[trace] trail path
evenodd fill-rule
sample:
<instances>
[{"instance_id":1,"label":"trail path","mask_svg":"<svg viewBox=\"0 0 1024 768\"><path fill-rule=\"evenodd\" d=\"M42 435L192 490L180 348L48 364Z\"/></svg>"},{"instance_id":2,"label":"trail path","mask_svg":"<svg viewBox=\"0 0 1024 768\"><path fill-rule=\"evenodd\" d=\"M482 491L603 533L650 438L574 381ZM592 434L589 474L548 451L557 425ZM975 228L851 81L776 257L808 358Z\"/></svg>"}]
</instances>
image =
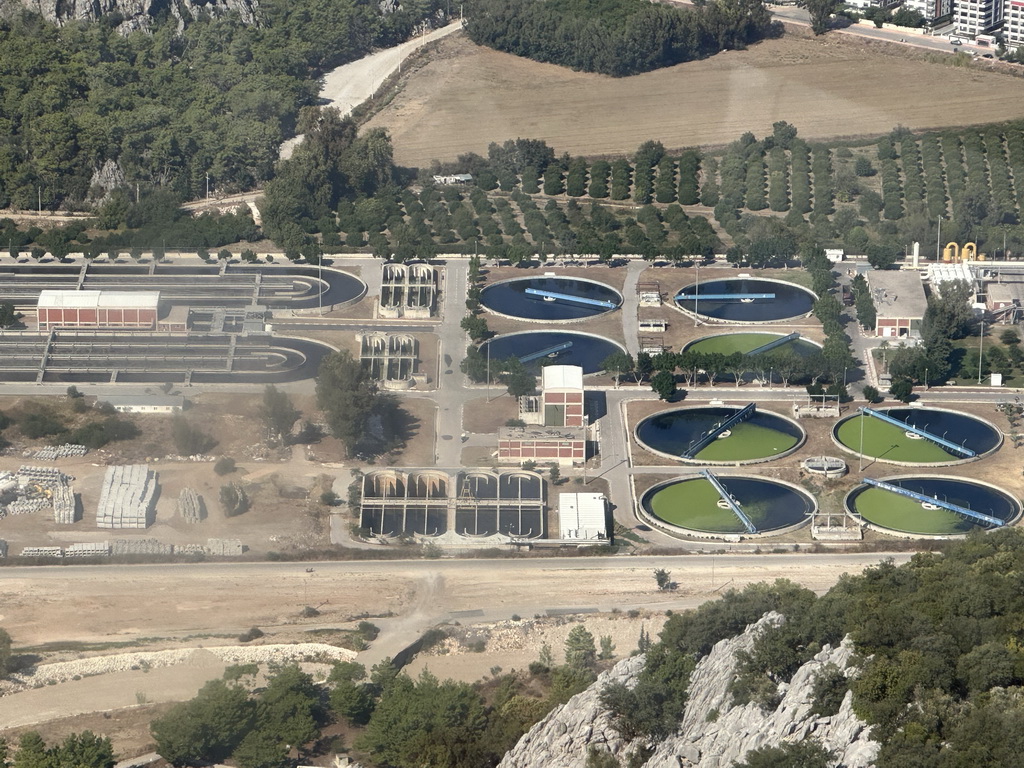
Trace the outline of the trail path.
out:
<instances>
[{"instance_id":1,"label":"trail path","mask_svg":"<svg viewBox=\"0 0 1024 768\"><path fill-rule=\"evenodd\" d=\"M336 107L343 116L348 115L355 107L371 98L383 80L399 69L403 61L417 49L425 44L446 36L462 28L462 21L458 20L444 27L407 41L397 46L379 51L334 69L325 75L320 93L322 106ZM304 137L299 135L284 142L281 147L280 159L288 159Z\"/></svg>"}]
</instances>

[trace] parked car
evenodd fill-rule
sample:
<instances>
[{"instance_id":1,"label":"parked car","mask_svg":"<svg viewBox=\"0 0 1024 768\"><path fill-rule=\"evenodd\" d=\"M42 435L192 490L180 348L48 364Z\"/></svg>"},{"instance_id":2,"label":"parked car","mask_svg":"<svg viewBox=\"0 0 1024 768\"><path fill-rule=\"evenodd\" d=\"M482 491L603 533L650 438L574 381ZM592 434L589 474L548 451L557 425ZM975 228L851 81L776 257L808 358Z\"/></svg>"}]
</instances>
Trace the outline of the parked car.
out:
<instances>
[{"instance_id":1,"label":"parked car","mask_svg":"<svg viewBox=\"0 0 1024 768\"><path fill-rule=\"evenodd\" d=\"M951 45L958 46L962 45L964 42L961 38L951 37L950 40Z\"/></svg>"}]
</instances>

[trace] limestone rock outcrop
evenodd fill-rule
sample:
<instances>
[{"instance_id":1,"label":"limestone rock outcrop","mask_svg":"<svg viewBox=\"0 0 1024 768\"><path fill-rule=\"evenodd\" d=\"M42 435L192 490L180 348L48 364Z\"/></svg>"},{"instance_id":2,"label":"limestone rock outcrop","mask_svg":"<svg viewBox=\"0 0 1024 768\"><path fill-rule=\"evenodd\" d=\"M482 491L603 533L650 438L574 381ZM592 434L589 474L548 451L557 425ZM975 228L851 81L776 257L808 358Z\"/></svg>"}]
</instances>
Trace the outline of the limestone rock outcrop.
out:
<instances>
[{"instance_id":1,"label":"limestone rock outcrop","mask_svg":"<svg viewBox=\"0 0 1024 768\"><path fill-rule=\"evenodd\" d=\"M50 21L60 25L72 20L95 20L110 14L119 13L123 20L119 28L124 32L148 28L151 20L165 9L182 24L203 14L220 15L233 11L237 12L244 23L254 25L258 23L258 0L0 0L0 9L5 14L9 14L21 7L39 14Z\"/></svg>"},{"instance_id":2,"label":"limestone rock outcrop","mask_svg":"<svg viewBox=\"0 0 1024 768\"><path fill-rule=\"evenodd\" d=\"M585 768L589 746L593 745L617 755L622 753L628 745L613 728L610 715L601 705L600 692L605 685L617 682L633 686L643 667L644 656L636 656L625 659L606 672L602 673L594 684L551 712L520 739L499 764L499 768Z\"/></svg>"},{"instance_id":3,"label":"limestone rock outcrop","mask_svg":"<svg viewBox=\"0 0 1024 768\"><path fill-rule=\"evenodd\" d=\"M732 706L729 685L736 673L738 651L751 649L759 633L784 621L781 615L770 612L739 636L719 642L696 667L690 681L688 701L677 732L655 747L644 768L728 768L751 750L814 737L835 754L837 763L848 768L871 768L880 745L870 739L868 727L852 710L852 693L847 693L837 714L823 718L812 713L814 682L823 669L830 664L851 674L852 646L846 639L837 647L827 646L795 673L790 682L780 686L781 701L775 710L763 711L758 705ZM554 711L527 733L505 757L499 768L584 768L590 745L621 757L633 749L618 736L607 712L600 705L600 689L609 682L617 681L629 686L634 685L644 662L642 655L622 661L598 679L594 685Z\"/></svg>"}]
</instances>

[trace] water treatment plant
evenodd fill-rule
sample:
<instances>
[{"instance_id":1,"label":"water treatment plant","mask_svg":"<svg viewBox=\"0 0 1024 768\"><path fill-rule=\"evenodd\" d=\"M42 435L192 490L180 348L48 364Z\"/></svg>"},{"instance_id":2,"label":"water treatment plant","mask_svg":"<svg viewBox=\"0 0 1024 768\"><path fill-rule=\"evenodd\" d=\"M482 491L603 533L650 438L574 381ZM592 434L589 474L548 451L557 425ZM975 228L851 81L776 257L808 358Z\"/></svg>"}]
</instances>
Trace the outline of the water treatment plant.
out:
<instances>
[{"instance_id":1,"label":"water treatment plant","mask_svg":"<svg viewBox=\"0 0 1024 768\"><path fill-rule=\"evenodd\" d=\"M861 522L883 532L911 536L951 536L964 535L976 529L991 530L1016 522L1021 513L1021 503L1005 490L983 482L956 477L919 475L888 477L883 481L867 478L847 495L845 505L849 512Z\"/></svg>"},{"instance_id":2,"label":"water treatment plant","mask_svg":"<svg viewBox=\"0 0 1024 768\"><path fill-rule=\"evenodd\" d=\"M524 331L499 336L485 342L481 347L481 352L493 360L503 360L513 357L517 358L531 371L538 372L542 366L556 362L560 365L574 365L582 367L584 374L595 374L603 369L602 363L610 354L624 350L618 343L603 337L580 332L560 331Z\"/></svg>"},{"instance_id":3,"label":"water treatment plant","mask_svg":"<svg viewBox=\"0 0 1024 768\"><path fill-rule=\"evenodd\" d=\"M648 489L641 497L640 507L652 523L686 535L721 537L742 535L746 537L776 534L803 526L809 522L816 508L815 500L806 492L791 484L759 477L715 474L703 470L700 476L667 480Z\"/></svg>"},{"instance_id":4,"label":"water treatment plant","mask_svg":"<svg viewBox=\"0 0 1024 768\"><path fill-rule=\"evenodd\" d=\"M218 265L144 264L98 264L86 262L80 265L0 265L0 301L8 301L17 306L34 306L43 290L147 292L159 292L164 306L225 307L265 306L269 308L297 310L345 305L362 297L367 287L361 280L342 270L304 265L269 266L238 265L223 263Z\"/></svg>"},{"instance_id":5,"label":"water treatment plant","mask_svg":"<svg viewBox=\"0 0 1024 768\"><path fill-rule=\"evenodd\" d=\"M480 300L484 307L497 314L520 319L536 321L577 321L587 319L613 311L621 305L622 298L618 291L600 282L580 278L546 277L539 278L517 278L495 282L482 291Z\"/></svg>"},{"instance_id":6,"label":"water treatment plant","mask_svg":"<svg viewBox=\"0 0 1024 768\"><path fill-rule=\"evenodd\" d=\"M821 345L802 337L797 331L788 334L759 332L737 332L710 335L687 343L681 351L705 354L721 354L726 356L737 353L751 356L770 352L787 353L791 351L796 354L805 357L821 351Z\"/></svg>"},{"instance_id":7,"label":"water treatment plant","mask_svg":"<svg viewBox=\"0 0 1024 768\"><path fill-rule=\"evenodd\" d=\"M833 439L842 448L863 457L896 464L941 465L973 460L995 451L1002 443L1002 434L994 425L979 417L956 411L931 407L902 407L878 409L866 407L838 422L833 429Z\"/></svg>"},{"instance_id":8,"label":"water treatment plant","mask_svg":"<svg viewBox=\"0 0 1024 768\"><path fill-rule=\"evenodd\" d=\"M784 456L796 450L804 441L806 436L803 430L795 421L772 412L761 409L751 403L743 407L721 406L702 406L679 408L657 413L642 420L636 428L635 435L640 446L657 455L681 462L714 465L732 465L759 462Z\"/></svg>"},{"instance_id":9,"label":"water treatment plant","mask_svg":"<svg viewBox=\"0 0 1024 768\"><path fill-rule=\"evenodd\" d=\"M741 324L778 322L804 316L810 312L817 297L813 292L793 283L772 279L743 277L739 278L718 279L689 285L681 289L674 299L675 306L685 313L712 322Z\"/></svg>"}]
</instances>

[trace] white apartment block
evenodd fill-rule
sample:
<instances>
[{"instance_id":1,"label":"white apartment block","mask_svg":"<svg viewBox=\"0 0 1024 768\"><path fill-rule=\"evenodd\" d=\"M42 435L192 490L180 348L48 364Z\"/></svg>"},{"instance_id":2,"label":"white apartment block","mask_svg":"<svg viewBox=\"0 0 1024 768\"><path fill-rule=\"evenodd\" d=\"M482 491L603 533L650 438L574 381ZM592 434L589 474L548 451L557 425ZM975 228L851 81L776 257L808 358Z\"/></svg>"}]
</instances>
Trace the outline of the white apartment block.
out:
<instances>
[{"instance_id":1,"label":"white apartment block","mask_svg":"<svg viewBox=\"0 0 1024 768\"><path fill-rule=\"evenodd\" d=\"M1008 5L1012 0L957 0L954 5L954 22L959 33L971 36L979 34L984 34L1001 24L1004 17L1004 4Z\"/></svg>"},{"instance_id":2,"label":"white apartment block","mask_svg":"<svg viewBox=\"0 0 1024 768\"><path fill-rule=\"evenodd\" d=\"M847 0L846 5L851 8L861 11L874 7L889 8L894 8L900 4L900 0Z\"/></svg>"},{"instance_id":3,"label":"white apartment block","mask_svg":"<svg viewBox=\"0 0 1024 768\"><path fill-rule=\"evenodd\" d=\"M1004 8L1005 23L1002 31L1004 42L1008 49L1024 45L1024 0L1006 0Z\"/></svg>"},{"instance_id":4,"label":"white apartment block","mask_svg":"<svg viewBox=\"0 0 1024 768\"><path fill-rule=\"evenodd\" d=\"M931 22L932 20L946 16L951 16L953 12L953 0L905 0L902 4L905 8L919 12L927 22Z\"/></svg>"}]
</instances>

